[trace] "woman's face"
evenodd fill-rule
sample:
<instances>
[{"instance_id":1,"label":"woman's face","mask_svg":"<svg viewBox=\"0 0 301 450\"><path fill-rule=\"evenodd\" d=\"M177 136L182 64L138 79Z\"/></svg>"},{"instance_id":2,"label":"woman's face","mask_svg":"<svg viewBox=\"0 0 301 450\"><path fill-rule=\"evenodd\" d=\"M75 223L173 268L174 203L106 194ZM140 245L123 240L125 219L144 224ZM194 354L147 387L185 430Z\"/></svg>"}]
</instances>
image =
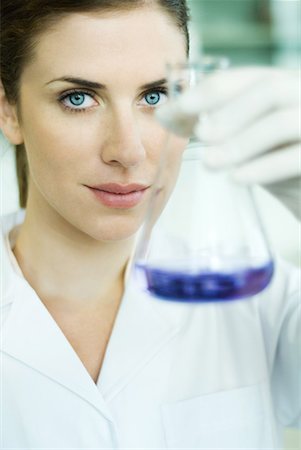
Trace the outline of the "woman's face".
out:
<instances>
[{"instance_id":1,"label":"woman's face","mask_svg":"<svg viewBox=\"0 0 301 450\"><path fill-rule=\"evenodd\" d=\"M167 135L155 118L155 110L166 101L165 63L182 62L186 59L185 38L167 14L158 9L140 9L119 13L72 14L58 21L56 25L42 35L37 44L34 58L24 70L21 80L20 100L21 130L27 152L30 171L29 206L48 218L50 222L67 224L97 240L114 240L126 238L135 233L141 224ZM173 186L182 152L188 140L172 137L172 158L167 161L169 174L164 187L167 192Z\"/></svg>"}]
</instances>

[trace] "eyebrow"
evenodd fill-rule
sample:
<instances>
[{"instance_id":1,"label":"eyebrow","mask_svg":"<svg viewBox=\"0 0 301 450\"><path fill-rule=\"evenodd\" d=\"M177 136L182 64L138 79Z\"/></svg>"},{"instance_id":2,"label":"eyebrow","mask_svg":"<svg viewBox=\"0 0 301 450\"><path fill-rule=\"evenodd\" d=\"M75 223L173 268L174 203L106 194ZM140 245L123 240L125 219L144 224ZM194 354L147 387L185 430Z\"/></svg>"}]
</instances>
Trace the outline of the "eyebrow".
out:
<instances>
[{"instance_id":1,"label":"eyebrow","mask_svg":"<svg viewBox=\"0 0 301 450\"><path fill-rule=\"evenodd\" d=\"M83 87L93 89L106 89L106 86L100 83L80 78L65 76L67 77L63 77L49 81L49 82L45 84L48 85L54 82L61 81L66 82ZM167 84L167 80L166 78L162 78L162 79L150 82L141 86L140 87L141 90L150 89Z\"/></svg>"}]
</instances>

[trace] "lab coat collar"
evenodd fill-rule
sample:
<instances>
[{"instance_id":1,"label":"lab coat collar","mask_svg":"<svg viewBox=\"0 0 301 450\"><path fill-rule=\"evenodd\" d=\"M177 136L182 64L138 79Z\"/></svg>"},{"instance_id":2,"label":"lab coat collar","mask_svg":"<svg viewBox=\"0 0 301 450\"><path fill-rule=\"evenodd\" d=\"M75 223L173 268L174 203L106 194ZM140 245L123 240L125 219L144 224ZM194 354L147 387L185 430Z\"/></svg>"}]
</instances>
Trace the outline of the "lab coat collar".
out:
<instances>
[{"instance_id":1,"label":"lab coat collar","mask_svg":"<svg viewBox=\"0 0 301 450\"><path fill-rule=\"evenodd\" d=\"M1 351L25 364L30 368L37 371L71 391L92 405L109 421L113 420L99 391L77 355L52 317L35 292L26 281L16 277L14 286L15 294L8 317L5 322L1 334Z\"/></svg>"},{"instance_id":2,"label":"lab coat collar","mask_svg":"<svg viewBox=\"0 0 301 450\"><path fill-rule=\"evenodd\" d=\"M112 334L108 345L101 372L97 383L104 397L108 401L115 397L146 364L167 345L170 340L181 330L191 310L186 305L173 303L155 299L138 287L132 270L129 276L128 283L124 297L116 319Z\"/></svg>"},{"instance_id":3,"label":"lab coat collar","mask_svg":"<svg viewBox=\"0 0 301 450\"><path fill-rule=\"evenodd\" d=\"M108 420L113 421L106 403L116 396L147 363L153 357L170 341L181 328L185 314L183 308L178 309L169 304L163 304L158 300L151 299L147 294L141 294L134 285L128 287L120 308L107 349L97 386L93 381L70 344L44 305L30 286L26 281L16 277L14 289L15 293L14 300L11 306L11 310L2 330L1 348L3 352L25 364L29 367L65 387L92 405Z\"/></svg>"},{"instance_id":4,"label":"lab coat collar","mask_svg":"<svg viewBox=\"0 0 301 450\"><path fill-rule=\"evenodd\" d=\"M73 392L97 409L103 416L112 421L110 414L101 394L77 355L59 327L35 292L24 277L11 250L13 235L8 235L12 230L23 222L25 214L24 209L11 214L1 217L0 253L1 257L1 323L1 338L0 347L3 352L25 364L31 369L35 370Z\"/></svg>"}]
</instances>

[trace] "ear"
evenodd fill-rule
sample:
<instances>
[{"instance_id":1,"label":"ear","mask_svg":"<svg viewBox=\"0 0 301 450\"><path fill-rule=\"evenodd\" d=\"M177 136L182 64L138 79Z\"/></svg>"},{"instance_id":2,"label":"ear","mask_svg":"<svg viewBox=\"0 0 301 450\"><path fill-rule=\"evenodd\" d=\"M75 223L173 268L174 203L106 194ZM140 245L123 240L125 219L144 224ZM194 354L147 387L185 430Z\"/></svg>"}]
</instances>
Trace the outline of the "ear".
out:
<instances>
[{"instance_id":1,"label":"ear","mask_svg":"<svg viewBox=\"0 0 301 450\"><path fill-rule=\"evenodd\" d=\"M23 143L23 139L19 122L17 114L17 107L9 103L6 96L2 83L0 81L0 128L4 135L10 143L14 145L18 145Z\"/></svg>"}]
</instances>

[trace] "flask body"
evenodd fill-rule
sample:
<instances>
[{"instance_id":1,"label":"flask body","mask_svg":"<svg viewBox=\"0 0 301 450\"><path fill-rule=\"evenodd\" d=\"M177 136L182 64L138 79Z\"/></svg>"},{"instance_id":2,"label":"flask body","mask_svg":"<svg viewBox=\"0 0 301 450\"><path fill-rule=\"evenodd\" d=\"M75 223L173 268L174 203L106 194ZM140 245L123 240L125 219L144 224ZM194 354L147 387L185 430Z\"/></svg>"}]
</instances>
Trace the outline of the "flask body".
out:
<instances>
[{"instance_id":1,"label":"flask body","mask_svg":"<svg viewBox=\"0 0 301 450\"><path fill-rule=\"evenodd\" d=\"M138 280L142 288L148 290L152 295L169 300L190 302L207 301L219 301L250 297L263 290L270 282L273 272L273 263L267 240L257 212L251 188L239 186L232 181L229 173L208 170L202 160L202 144L192 142L185 151L175 187L164 208L156 218L162 202L159 189L153 193L148 217L144 225L135 257L135 269ZM158 186L163 185L158 178ZM162 169L162 178L166 170Z\"/></svg>"}]
</instances>

